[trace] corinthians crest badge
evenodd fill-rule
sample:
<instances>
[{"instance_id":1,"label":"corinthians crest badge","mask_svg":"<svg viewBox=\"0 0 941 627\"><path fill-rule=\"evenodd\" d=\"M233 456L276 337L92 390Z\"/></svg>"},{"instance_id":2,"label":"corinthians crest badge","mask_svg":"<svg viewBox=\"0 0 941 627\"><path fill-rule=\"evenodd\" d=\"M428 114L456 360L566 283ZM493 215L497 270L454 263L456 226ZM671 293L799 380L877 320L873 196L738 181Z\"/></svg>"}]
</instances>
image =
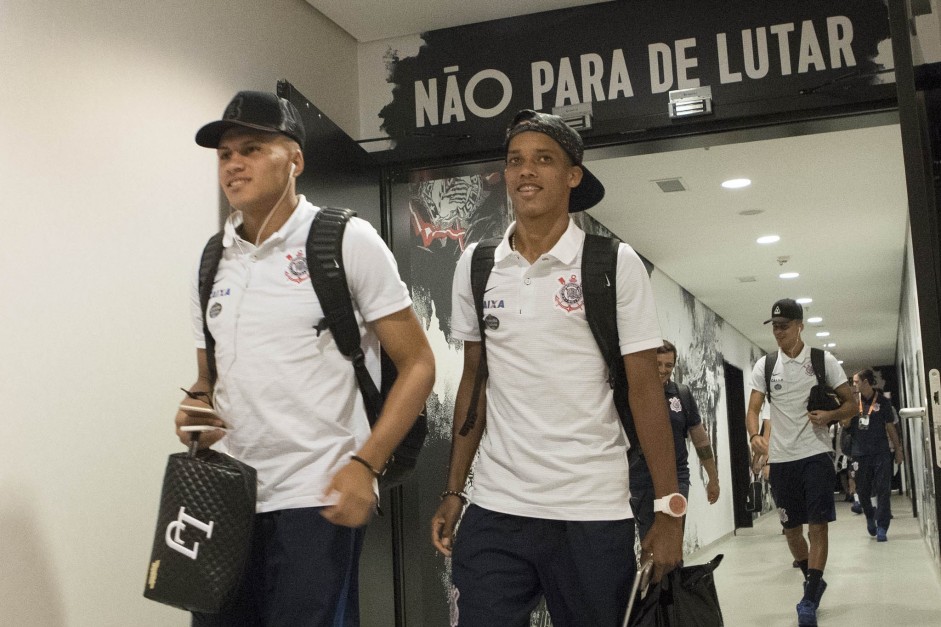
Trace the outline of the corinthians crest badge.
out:
<instances>
[{"instance_id":1,"label":"corinthians crest badge","mask_svg":"<svg viewBox=\"0 0 941 627\"><path fill-rule=\"evenodd\" d=\"M582 287L578 282L576 275L571 275L567 282L562 276L558 280L561 285L555 296L555 305L569 313L576 310L582 309L584 304Z\"/></svg>"},{"instance_id":2,"label":"corinthians crest badge","mask_svg":"<svg viewBox=\"0 0 941 627\"><path fill-rule=\"evenodd\" d=\"M294 255L288 254L286 257L289 263L285 273L286 278L295 283L301 283L309 278L308 266L303 250L298 250Z\"/></svg>"}]
</instances>

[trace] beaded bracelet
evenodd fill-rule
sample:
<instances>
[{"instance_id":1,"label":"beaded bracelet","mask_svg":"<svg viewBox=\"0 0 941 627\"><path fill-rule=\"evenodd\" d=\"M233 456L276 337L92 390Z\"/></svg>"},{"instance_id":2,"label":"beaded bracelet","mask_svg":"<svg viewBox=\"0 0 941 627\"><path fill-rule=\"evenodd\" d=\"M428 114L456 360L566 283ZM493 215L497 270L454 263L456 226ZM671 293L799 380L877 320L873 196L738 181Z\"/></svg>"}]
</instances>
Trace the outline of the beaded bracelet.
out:
<instances>
[{"instance_id":1,"label":"beaded bracelet","mask_svg":"<svg viewBox=\"0 0 941 627\"><path fill-rule=\"evenodd\" d=\"M462 504L467 505L468 500L466 495L463 491L450 490L446 490L440 493L440 499L443 500L449 496L455 496L461 500Z\"/></svg>"}]
</instances>

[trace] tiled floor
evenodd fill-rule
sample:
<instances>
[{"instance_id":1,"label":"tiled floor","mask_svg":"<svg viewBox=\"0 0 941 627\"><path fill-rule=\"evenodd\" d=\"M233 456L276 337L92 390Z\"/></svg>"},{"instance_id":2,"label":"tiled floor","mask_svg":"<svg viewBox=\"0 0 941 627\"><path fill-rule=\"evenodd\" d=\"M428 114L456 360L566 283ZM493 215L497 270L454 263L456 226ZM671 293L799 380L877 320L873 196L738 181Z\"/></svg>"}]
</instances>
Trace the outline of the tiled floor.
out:
<instances>
[{"instance_id":1,"label":"tiled floor","mask_svg":"<svg viewBox=\"0 0 941 627\"><path fill-rule=\"evenodd\" d=\"M886 543L879 543L867 534L864 517L852 514L847 503L837 502L837 521L830 526L829 557L824 579L829 583L818 613L820 627L908 627L941 626L941 579L932 561L907 497L893 496L893 519ZM738 535L719 541L687 559L688 564L703 563L719 552L726 556L716 572L716 583L726 626L792 627L797 624L795 606L802 596L802 577L799 570L791 566L792 560L776 516L772 514L759 520L753 529L739 531Z\"/></svg>"}]
</instances>

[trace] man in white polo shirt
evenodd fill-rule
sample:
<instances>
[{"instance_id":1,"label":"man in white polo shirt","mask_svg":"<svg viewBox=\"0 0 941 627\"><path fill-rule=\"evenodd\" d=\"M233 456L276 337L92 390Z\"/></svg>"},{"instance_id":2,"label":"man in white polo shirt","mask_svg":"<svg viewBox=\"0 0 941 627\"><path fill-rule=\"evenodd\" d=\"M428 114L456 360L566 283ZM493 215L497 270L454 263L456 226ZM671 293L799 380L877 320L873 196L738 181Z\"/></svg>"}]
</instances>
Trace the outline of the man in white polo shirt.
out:
<instances>
[{"instance_id":1,"label":"man in white polo shirt","mask_svg":"<svg viewBox=\"0 0 941 627\"><path fill-rule=\"evenodd\" d=\"M454 274L452 336L464 341L464 369L456 400L450 469L441 504L432 521L432 540L437 549L453 558L452 624L464 627L529 626L529 614L544 595L554 626L620 626L635 570L634 524L629 503L627 443L614 403L605 362L588 325L581 290L581 258L585 234L568 215L588 208L602 199L604 187L582 164L582 138L558 117L527 110L517 113L507 132L505 179L516 217L496 250L485 301L487 383L473 428L461 435L483 349L469 280L473 245L464 253ZM620 345L629 382L629 399L642 447L650 464L657 496L677 505L673 513L660 513L644 544L659 577L681 561L682 516L686 501L678 494L673 443L655 354L662 341L648 276L640 259L630 247L621 243L616 274ZM454 536L466 497L463 492L470 467L479 449L470 503Z\"/></svg>"},{"instance_id":2,"label":"man in white polo shirt","mask_svg":"<svg viewBox=\"0 0 941 627\"><path fill-rule=\"evenodd\" d=\"M778 349L770 380L770 437L759 434L759 415L768 391L765 381L765 363L769 356L761 357L754 366L746 421L753 454L768 455L772 493L779 511L790 551L805 576L803 596L797 606L798 622L801 627L817 626L816 612L827 583L822 579L828 552L828 524L836 519L833 491L836 479L829 428L832 423L855 415L854 396L843 370L832 353L824 352L825 378L827 385L835 389L841 404L838 409L831 411L818 410L808 411L808 402L811 390L817 383L811 357L811 349L803 343L800 335L803 328L803 307L792 299L781 299L773 305L770 319L765 324L771 323ZM805 524L809 526L806 539L802 530Z\"/></svg>"},{"instance_id":3,"label":"man in white polo shirt","mask_svg":"<svg viewBox=\"0 0 941 627\"><path fill-rule=\"evenodd\" d=\"M353 217L343 233L342 256L369 369L378 381L380 342L397 367L399 374L371 431L351 363L339 351L331 333L317 330L323 314L304 261L306 239L318 209L295 191L295 178L303 172L305 131L296 108L286 100L264 92L239 92L227 107L222 119L203 126L195 137L200 146L217 149L219 182L233 210L224 227L223 251L207 310L207 327L214 344L215 369L210 369L195 271L193 275L192 312L199 375L183 404L213 408L218 417L208 418L194 410L181 410L176 417L177 433L184 443L191 437L180 428L199 423L228 428L201 434L200 447L222 439L229 453L257 469L258 485L252 552L242 588L233 606L218 615L193 615L194 626L351 627L359 624L357 572L364 526L376 508L376 476L413 423L432 387L434 372L433 357L391 253L369 223Z\"/></svg>"}]
</instances>

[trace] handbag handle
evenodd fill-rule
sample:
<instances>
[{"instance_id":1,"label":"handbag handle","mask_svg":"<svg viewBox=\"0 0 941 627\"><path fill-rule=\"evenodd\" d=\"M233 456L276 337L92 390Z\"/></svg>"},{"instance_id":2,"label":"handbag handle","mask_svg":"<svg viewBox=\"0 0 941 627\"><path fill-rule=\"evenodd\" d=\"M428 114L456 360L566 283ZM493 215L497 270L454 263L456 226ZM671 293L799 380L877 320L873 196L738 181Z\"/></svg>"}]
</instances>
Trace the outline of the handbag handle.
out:
<instances>
[{"instance_id":1,"label":"handbag handle","mask_svg":"<svg viewBox=\"0 0 941 627\"><path fill-rule=\"evenodd\" d=\"M218 430L226 431L225 427L220 427L209 425L189 425L180 427L181 431L190 433L190 440L188 446L189 457L193 458L196 457L200 435L203 432Z\"/></svg>"}]
</instances>

